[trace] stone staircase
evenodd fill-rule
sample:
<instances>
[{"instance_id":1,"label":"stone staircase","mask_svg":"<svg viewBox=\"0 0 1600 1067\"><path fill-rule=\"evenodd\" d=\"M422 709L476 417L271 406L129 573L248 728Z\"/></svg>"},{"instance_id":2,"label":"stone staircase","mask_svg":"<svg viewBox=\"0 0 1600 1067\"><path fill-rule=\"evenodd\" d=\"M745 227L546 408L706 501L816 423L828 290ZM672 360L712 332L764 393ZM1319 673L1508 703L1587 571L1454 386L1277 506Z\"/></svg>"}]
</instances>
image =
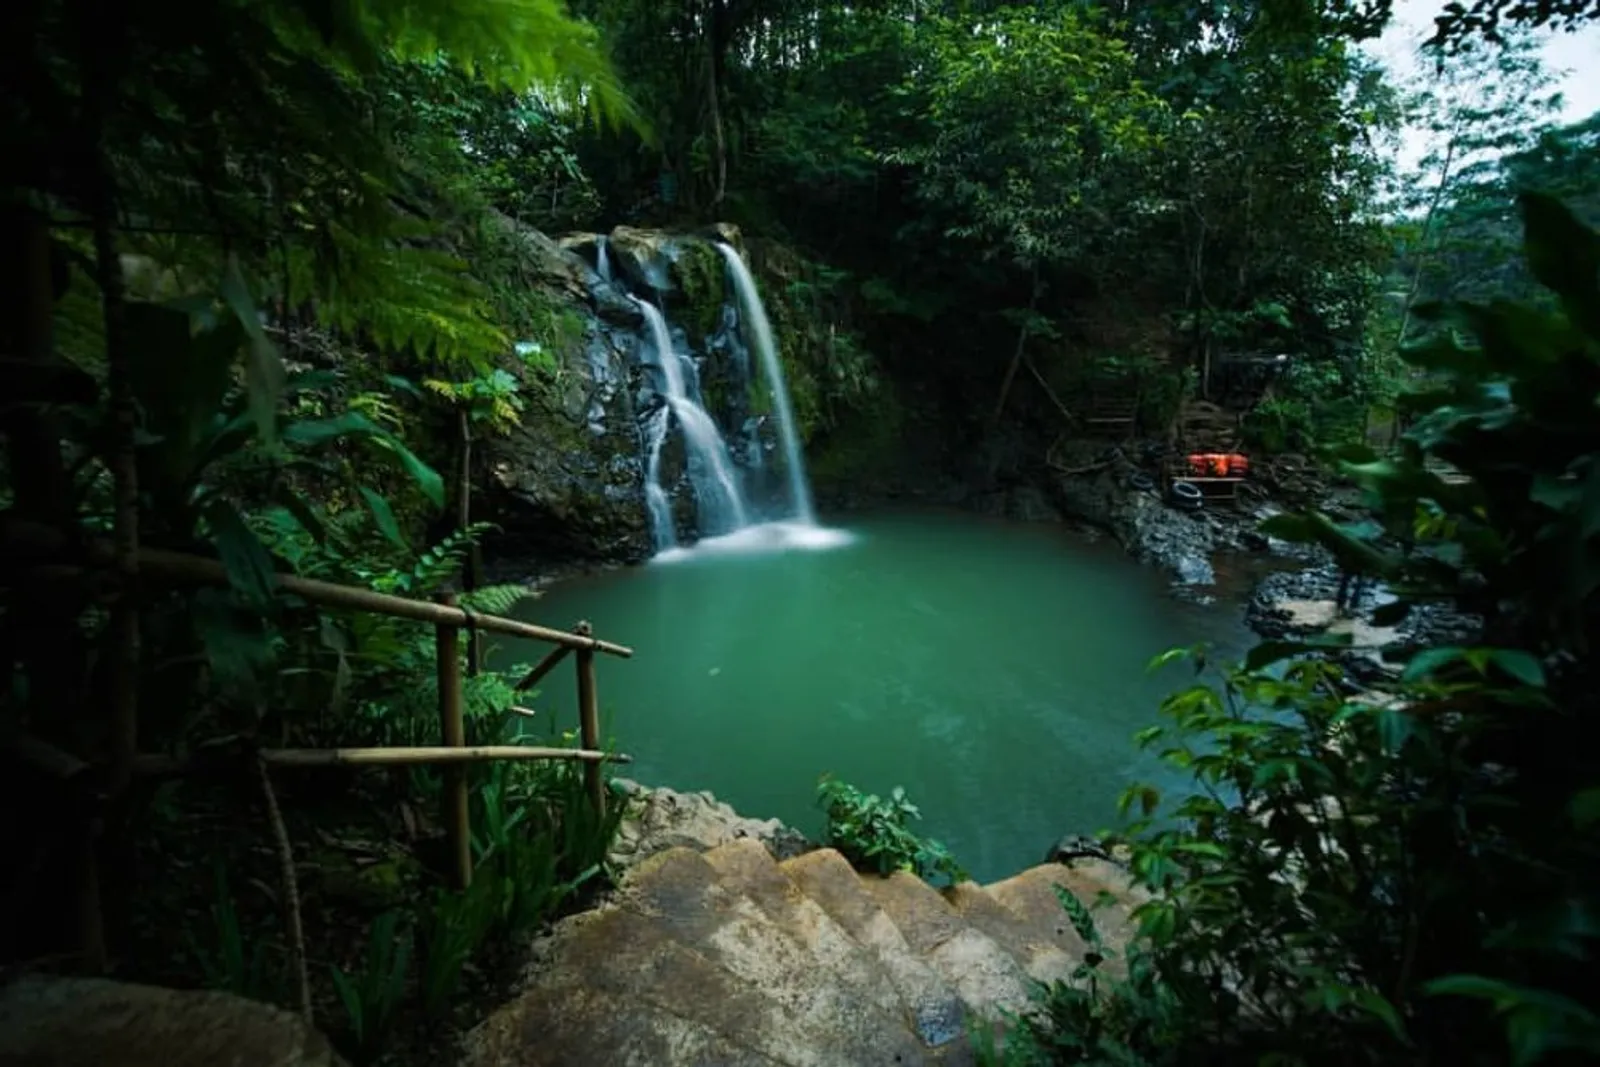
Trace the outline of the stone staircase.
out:
<instances>
[{"instance_id":1,"label":"stone staircase","mask_svg":"<svg viewBox=\"0 0 1600 1067\"><path fill-rule=\"evenodd\" d=\"M1039 866L992 885L962 884L940 891L911 875L861 876L832 848L813 851L779 862L759 840L743 837L703 851L670 847L638 862L607 905L562 921L538 944L524 991L468 1035L464 1061L474 1067L869 1067L972 1064L967 1018L1002 1023L1004 1013L1029 1011L1031 983L1067 979L1086 951L1055 894L1055 885L1070 890L1092 908L1105 891L1116 905L1094 911L1104 940L1117 950L1133 936L1129 913L1137 899L1120 867L1096 858Z\"/></svg>"}]
</instances>

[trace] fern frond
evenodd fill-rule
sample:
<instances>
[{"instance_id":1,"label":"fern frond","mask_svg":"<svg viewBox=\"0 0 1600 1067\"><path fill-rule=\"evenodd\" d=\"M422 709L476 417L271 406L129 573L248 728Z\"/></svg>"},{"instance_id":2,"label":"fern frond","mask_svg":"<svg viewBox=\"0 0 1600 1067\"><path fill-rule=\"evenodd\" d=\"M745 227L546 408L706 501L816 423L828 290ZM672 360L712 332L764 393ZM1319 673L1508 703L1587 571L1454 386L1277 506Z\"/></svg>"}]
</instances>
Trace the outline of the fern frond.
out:
<instances>
[{"instance_id":1,"label":"fern frond","mask_svg":"<svg viewBox=\"0 0 1600 1067\"><path fill-rule=\"evenodd\" d=\"M296 300L319 298L319 317L332 327L351 333L362 332L388 349L410 348L440 364L462 365L486 372L493 360L511 349L510 339L496 324L486 288L466 271L463 263L448 253L401 243L403 233L392 233L385 238L359 234L335 223L325 227L333 248L316 257L307 250L291 256Z\"/></svg>"},{"instance_id":2,"label":"fern frond","mask_svg":"<svg viewBox=\"0 0 1600 1067\"><path fill-rule=\"evenodd\" d=\"M461 387L457 384L436 379L423 379L422 386L429 391L450 400L459 399L463 391Z\"/></svg>"},{"instance_id":3,"label":"fern frond","mask_svg":"<svg viewBox=\"0 0 1600 1067\"><path fill-rule=\"evenodd\" d=\"M542 591L524 585L512 583L485 587L460 596L461 603L472 610L486 614L509 615L515 607L525 601L542 597Z\"/></svg>"}]
</instances>

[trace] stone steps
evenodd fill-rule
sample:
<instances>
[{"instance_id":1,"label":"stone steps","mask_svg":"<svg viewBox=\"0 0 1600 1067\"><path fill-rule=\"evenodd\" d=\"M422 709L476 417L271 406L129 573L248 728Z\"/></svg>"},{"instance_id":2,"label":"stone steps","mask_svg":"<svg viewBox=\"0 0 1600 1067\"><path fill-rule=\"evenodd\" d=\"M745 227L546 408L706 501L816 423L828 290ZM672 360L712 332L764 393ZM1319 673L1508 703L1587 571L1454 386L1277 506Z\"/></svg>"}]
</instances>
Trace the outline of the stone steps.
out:
<instances>
[{"instance_id":1,"label":"stone steps","mask_svg":"<svg viewBox=\"0 0 1600 1067\"><path fill-rule=\"evenodd\" d=\"M940 892L905 872L883 877L857 874L837 851L822 848L778 863L760 841L740 838L704 850L669 846L632 866L614 898L599 909L564 920L538 946L525 990L468 1035L465 1062L475 1067L557 1067L904 1067L973 1064L967 1020L995 1023L1030 1010L1034 983L1067 979L1086 951L1055 896L1054 885L1067 886L1089 905L1106 888L1124 908L1134 903L1121 870L1101 861L1034 868L988 888L966 882ZM1125 913L1101 920L1108 941L1132 935Z\"/></svg>"}]
</instances>

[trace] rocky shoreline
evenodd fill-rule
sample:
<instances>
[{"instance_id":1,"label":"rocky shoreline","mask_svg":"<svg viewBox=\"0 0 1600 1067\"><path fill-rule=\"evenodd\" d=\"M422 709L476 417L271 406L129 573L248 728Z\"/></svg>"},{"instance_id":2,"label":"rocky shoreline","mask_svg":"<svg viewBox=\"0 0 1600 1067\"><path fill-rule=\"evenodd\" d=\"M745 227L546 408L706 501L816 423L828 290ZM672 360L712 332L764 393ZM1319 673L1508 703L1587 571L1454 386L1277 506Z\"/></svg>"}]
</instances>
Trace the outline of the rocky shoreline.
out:
<instances>
[{"instance_id":1,"label":"rocky shoreline","mask_svg":"<svg viewBox=\"0 0 1600 1067\"><path fill-rule=\"evenodd\" d=\"M1138 450L1100 441L1068 441L1048 470L1007 485L976 489L950 476L931 475L878 486L871 499L855 493L822 493L827 509L848 514L890 504L956 508L1011 521L1070 525L1090 537L1112 536L1131 557L1168 575L1176 597L1197 602L1238 602L1249 630L1266 640L1294 639L1327 632L1347 632L1357 648L1342 658L1353 681L1368 684L1387 671L1381 651L1424 643L1470 641L1479 623L1441 605L1418 608L1392 629L1375 627L1369 621L1371 610L1394 599L1381 584L1368 585L1351 619L1334 610L1340 573L1330 555L1319 546L1289 543L1260 533L1261 522L1279 512L1313 506L1344 522L1358 518L1362 511L1352 488L1333 483L1300 456L1266 462L1234 505L1183 511L1168 504L1149 476L1150 463L1128 458ZM536 588L633 564L621 558L548 562L510 559L490 568L491 581L520 581Z\"/></svg>"},{"instance_id":2,"label":"rocky shoreline","mask_svg":"<svg viewBox=\"0 0 1600 1067\"><path fill-rule=\"evenodd\" d=\"M609 860L620 870L625 870L655 854L674 847L687 847L703 852L737 839L759 840L778 861L820 848L798 831L775 819L757 819L745 817L707 791L683 792L664 787L648 787L629 779L614 779L614 786L625 795L630 810L621 825Z\"/></svg>"}]
</instances>

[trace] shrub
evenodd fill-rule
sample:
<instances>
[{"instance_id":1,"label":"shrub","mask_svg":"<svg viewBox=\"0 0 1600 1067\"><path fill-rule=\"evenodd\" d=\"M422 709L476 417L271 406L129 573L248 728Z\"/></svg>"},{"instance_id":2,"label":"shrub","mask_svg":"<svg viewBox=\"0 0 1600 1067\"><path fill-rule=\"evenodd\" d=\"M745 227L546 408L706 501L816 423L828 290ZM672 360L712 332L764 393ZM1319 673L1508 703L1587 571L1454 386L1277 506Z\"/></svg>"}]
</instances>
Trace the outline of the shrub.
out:
<instances>
[{"instance_id":1,"label":"shrub","mask_svg":"<svg viewBox=\"0 0 1600 1067\"><path fill-rule=\"evenodd\" d=\"M819 785L818 799L827 814L826 843L836 849L858 869L885 875L901 869L925 878L944 876L955 882L967 876L941 843L920 837L910 829L910 821L922 818L919 808L909 800L903 788L895 787L887 798L865 793L853 786L826 776Z\"/></svg>"}]
</instances>

